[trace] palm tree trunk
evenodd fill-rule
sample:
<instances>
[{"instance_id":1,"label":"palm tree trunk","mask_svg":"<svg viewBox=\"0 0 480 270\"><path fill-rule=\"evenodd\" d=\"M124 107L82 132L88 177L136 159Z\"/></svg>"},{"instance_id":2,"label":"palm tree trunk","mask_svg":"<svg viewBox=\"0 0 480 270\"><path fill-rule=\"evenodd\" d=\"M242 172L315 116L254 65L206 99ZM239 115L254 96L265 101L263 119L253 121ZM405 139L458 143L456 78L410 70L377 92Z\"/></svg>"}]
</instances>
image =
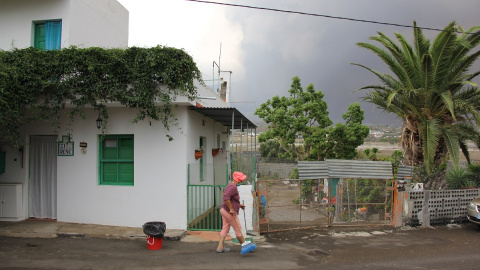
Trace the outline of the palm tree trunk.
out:
<instances>
[{"instance_id":1,"label":"palm tree trunk","mask_svg":"<svg viewBox=\"0 0 480 270\"><path fill-rule=\"evenodd\" d=\"M400 144L404 152L404 165L417 166L423 164L423 158L422 139L416 124L412 123L412 121L408 120L404 121L404 125L401 137Z\"/></svg>"},{"instance_id":2,"label":"palm tree trunk","mask_svg":"<svg viewBox=\"0 0 480 270\"><path fill-rule=\"evenodd\" d=\"M420 166L424 163L423 148L422 137L416 125L411 124L407 125L404 124L400 144L404 152L404 164L412 166ZM448 150L446 146L443 138L441 138L436 149L434 160L434 167L441 165L447 159Z\"/></svg>"}]
</instances>

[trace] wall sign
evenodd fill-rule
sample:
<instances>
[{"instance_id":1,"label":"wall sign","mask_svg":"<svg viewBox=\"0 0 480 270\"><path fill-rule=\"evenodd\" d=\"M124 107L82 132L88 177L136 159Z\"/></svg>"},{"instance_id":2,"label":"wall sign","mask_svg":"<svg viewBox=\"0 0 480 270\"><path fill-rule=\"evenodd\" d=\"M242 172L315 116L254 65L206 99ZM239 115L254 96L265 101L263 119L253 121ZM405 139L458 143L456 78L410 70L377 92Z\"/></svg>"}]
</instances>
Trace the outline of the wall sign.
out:
<instances>
[{"instance_id":1,"label":"wall sign","mask_svg":"<svg viewBox=\"0 0 480 270\"><path fill-rule=\"evenodd\" d=\"M71 139L69 135L65 135L67 136L62 136L62 141L59 141L58 144L58 156L74 156L74 142L69 140Z\"/></svg>"}]
</instances>

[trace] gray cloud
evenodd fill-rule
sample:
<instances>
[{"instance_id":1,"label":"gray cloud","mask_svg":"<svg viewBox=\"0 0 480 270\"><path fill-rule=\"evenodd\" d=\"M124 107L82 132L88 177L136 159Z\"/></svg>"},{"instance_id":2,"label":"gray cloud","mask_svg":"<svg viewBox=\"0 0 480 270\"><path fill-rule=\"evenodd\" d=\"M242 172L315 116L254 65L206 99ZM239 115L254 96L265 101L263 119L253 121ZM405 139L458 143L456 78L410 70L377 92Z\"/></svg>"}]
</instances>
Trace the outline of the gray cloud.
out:
<instances>
[{"instance_id":1,"label":"gray cloud","mask_svg":"<svg viewBox=\"0 0 480 270\"><path fill-rule=\"evenodd\" d=\"M233 105L250 117L258 106L274 95L287 96L292 76L298 75L302 80L302 84L305 88L309 83L313 83L316 89L322 91L329 106L330 116L334 122L342 122L342 115L351 103L359 101L366 91L351 92L363 86L380 83L375 76L367 71L350 63L359 63L383 72L389 72L381 60L370 52L356 46L357 42L366 41L378 31L382 32L393 38L393 33L398 32L412 40L412 29L374 24L257 10L237 8L226 8L227 17L234 23L239 23L243 31L242 49L245 53L244 67L245 71L244 78L234 78L231 99ZM235 1L240 4L251 5L329 15L409 25L413 25L414 19L421 26L441 29L454 20L468 30L478 22L476 11L480 6L478 1L465 1L459 2L430 0L416 1L380 1L376 0L364 1L276 1ZM400 121L393 115L386 114L367 103L361 103L366 116L365 124L391 124L400 125ZM427 36L433 38L439 33L434 31L424 31Z\"/></svg>"},{"instance_id":2,"label":"gray cloud","mask_svg":"<svg viewBox=\"0 0 480 270\"><path fill-rule=\"evenodd\" d=\"M412 29L408 28L275 12L174 0L117 0L126 6L130 13L130 34L129 45L152 46L159 44L182 48L192 55L209 84L216 76L212 68L212 61L218 61L220 43L222 43L222 69L233 71L231 103L249 118L260 120L253 115L256 108L274 95L287 96L292 76L299 76L304 87L311 83L325 94L331 118L334 122L343 122L342 115L351 103L359 101L366 92L362 91L351 93L356 89L368 85L380 84L377 78L367 71L350 63L360 63L383 73L389 71L378 57L366 50L357 47L355 43L367 41L379 31L393 38L395 32L402 33L407 39L412 40ZM453 1L449 0L361 0L262 0L218 0L221 2L264 7L399 24L412 25L415 19L420 26L443 29L450 21L455 21L466 29L478 24L477 11L480 7L480 0ZM367 103L361 103L366 117L365 124L401 124L393 115L386 114ZM432 39L439 33L435 31L424 31L426 36Z\"/></svg>"}]
</instances>

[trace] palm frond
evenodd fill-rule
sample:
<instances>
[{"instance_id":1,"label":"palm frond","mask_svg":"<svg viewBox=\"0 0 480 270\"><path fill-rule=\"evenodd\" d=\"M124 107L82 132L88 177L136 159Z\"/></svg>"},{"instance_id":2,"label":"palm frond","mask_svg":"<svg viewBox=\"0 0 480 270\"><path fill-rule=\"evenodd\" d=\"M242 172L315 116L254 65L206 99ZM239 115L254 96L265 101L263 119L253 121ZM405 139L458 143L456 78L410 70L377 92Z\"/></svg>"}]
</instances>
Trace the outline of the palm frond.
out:
<instances>
[{"instance_id":1,"label":"palm frond","mask_svg":"<svg viewBox=\"0 0 480 270\"><path fill-rule=\"evenodd\" d=\"M415 88L421 86L421 78L419 75L420 66L420 62L413 49L403 35L399 34L396 34L397 39L401 44L403 49L403 53L402 57L397 57L397 59L402 60L402 64L406 74L409 80L408 81L407 87Z\"/></svg>"},{"instance_id":2,"label":"palm frond","mask_svg":"<svg viewBox=\"0 0 480 270\"><path fill-rule=\"evenodd\" d=\"M453 167L458 168L459 166L459 150L460 146L459 143L459 139L455 130L452 126L448 126L443 128L443 136L444 140L452 161Z\"/></svg>"},{"instance_id":3,"label":"palm frond","mask_svg":"<svg viewBox=\"0 0 480 270\"><path fill-rule=\"evenodd\" d=\"M356 65L364 68L376 75L380 80L388 86L392 87L394 89L400 87L404 88L403 87L403 83L393 78L389 75L387 74L383 74L371 69L372 68L366 67L366 66L354 63L352 63L352 65Z\"/></svg>"},{"instance_id":4,"label":"palm frond","mask_svg":"<svg viewBox=\"0 0 480 270\"><path fill-rule=\"evenodd\" d=\"M453 66L451 71L450 72L446 77L447 81L443 83L453 83L459 80L461 80L462 77L468 70L478 58L480 55L480 51L478 51L460 60L455 62L455 66ZM471 78L476 78L478 72L475 72L476 75ZM469 78L473 75L470 74L466 76Z\"/></svg>"},{"instance_id":5,"label":"palm frond","mask_svg":"<svg viewBox=\"0 0 480 270\"><path fill-rule=\"evenodd\" d=\"M468 149L468 145L463 140L459 140L459 142L460 148L467 161L468 165L469 164L471 163L470 156Z\"/></svg>"},{"instance_id":6,"label":"palm frond","mask_svg":"<svg viewBox=\"0 0 480 270\"><path fill-rule=\"evenodd\" d=\"M431 52L435 63L434 74L433 73L435 83L436 85L440 84L443 80L444 76L448 73L450 69L450 65L452 57L456 44L456 34L452 27L446 27L435 39L432 45ZM448 28L448 31L444 30Z\"/></svg>"},{"instance_id":7,"label":"palm frond","mask_svg":"<svg viewBox=\"0 0 480 270\"><path fill-rule=\"evenodd\" d=\"M371 51L381 58L390 69L399 79L399 81L408 81L405 72L402 67L395 58L388 51L369 43L357 43L357 46L367 49ZM389 46L390 44L384 40L375 37L371 37L372 40L375 40L381 42L385 46ZM393 49L388 47L387 47L387 49Z\"/></svg>"},{"instance_id":8,"label":"palm frond","mask_svg":"<svg viewBox=\"0 0 480 270\"><path fill-rule=\"evenodd\" d=\"M433 79L433 70L434 72L433 60L432 55L428 54L424 54L421 61L422 69L421 68L421 73L423 76L424 85L423 86L426 91L427 91L434 86Z\"/></svg>"},{"instance_id":9,"label":"palm frond","mask_svg":"<svg viewBox=\"0 0 480 270\"><path fill-rule=\"evenodd\" d=\"M435 154L438 144L440 133L439 120L434 118L433 119L423 120L424 123L421 127L421 133L423 149L424 163L428 171L431 172L434 166Z\"/></svg>"},{"instance_id":10,"label":"palm frond","mask_svg":"<svg viewBox=\"0 0 480 270\"><path fill-rule=\"evenodd\" d=\"M429 53L430 43L428 39L423 35L423 32L421 28L417 27L417 25L415 21L414 22L414 40L417 57L418 59L422 59L423 55L427 54Z\"/></svg>"},{"instance_id":11,"label":"palm frond","mask_svg":"<svg viewBox=\"0 0 480 270\"><path fill-rule=\"evenodd\" d=\"M444 104L445 104L453 119L455 121L454 103L453 100L452 96L450 91L445 91L441 93L441 97Z\"/></svg>"}]
</instances>

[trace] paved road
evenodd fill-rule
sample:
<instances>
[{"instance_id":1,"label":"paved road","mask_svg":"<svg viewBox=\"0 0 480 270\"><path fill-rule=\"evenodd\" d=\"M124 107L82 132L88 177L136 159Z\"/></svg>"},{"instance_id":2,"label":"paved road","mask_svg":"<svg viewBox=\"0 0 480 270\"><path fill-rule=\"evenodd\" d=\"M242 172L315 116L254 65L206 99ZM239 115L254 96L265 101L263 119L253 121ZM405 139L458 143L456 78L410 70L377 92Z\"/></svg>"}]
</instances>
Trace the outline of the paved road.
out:
<instances>
[{"instance_id":1,"label":"paved road","mask_svg":"<svg viewBox=\"0 0 480 270\"><path fill-rule=\"evenodd\" d=\"M0 269L479 269L480 259L480 227L470 224L464 224L460 226L445 226L428 229L413 229L405 228L398 230L387 228L321 229L315 230L272 233L257 240L258 249L252 253L239 255L240 246L230 243L232 252L223 254L215 254L216 242L193 243L165 241L161 250L147 250L145 240L120 240L88 238L58 238L44 239L0 237Z\"/></svg>"}]
</instances>

